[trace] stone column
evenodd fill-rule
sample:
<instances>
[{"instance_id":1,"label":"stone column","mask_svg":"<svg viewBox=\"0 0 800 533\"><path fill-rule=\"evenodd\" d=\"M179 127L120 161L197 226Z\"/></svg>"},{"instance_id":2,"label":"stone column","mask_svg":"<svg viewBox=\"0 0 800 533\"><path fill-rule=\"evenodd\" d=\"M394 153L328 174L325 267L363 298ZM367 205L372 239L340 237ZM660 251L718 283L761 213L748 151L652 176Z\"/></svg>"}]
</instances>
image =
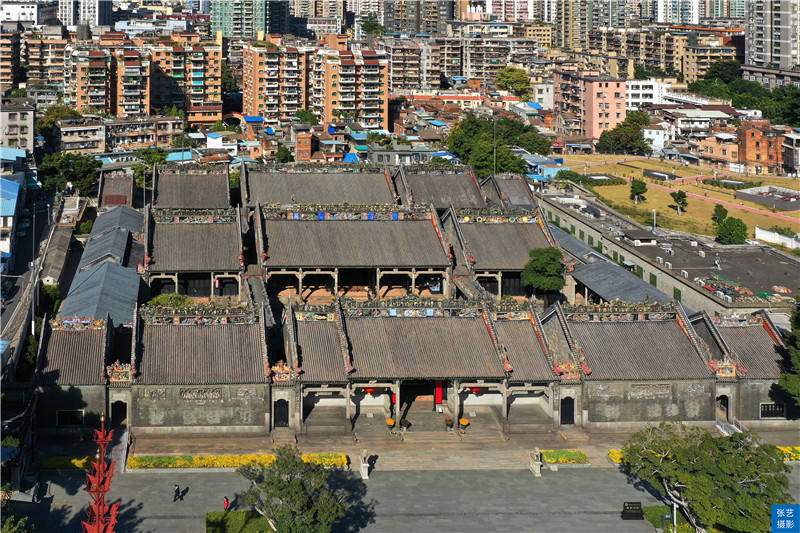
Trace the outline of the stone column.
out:
<instances>
[{"instance_id":1,"label":"stone column","mask_svg":"<svg viewBox=\"0 0 800 533\"><path fill-rule=\"evenodd\" d=\"M351 396L351 385L349 382L344 389L345 395L346 409L347 431L352 431L352 423Z\"/></svg>"},{"instance_id":2,"label":"stone column","mask_svg":"<svg viewBox=\"0 0 800 533\"><path fill-rule=\"evenodd\" d=\"M215 273L211 271L211 284L210 297L213 298L216 296L215 291Z\"/></svg>"},{"instance_id":3,"label":"stone column","mask_svg":"<svg viewBox=\"0 0 800 533\"><path fill-rule=\"evenodd\" d=\"M500 272L496 275L498 283L498 287L497 296L498 300L502 300L502 272Z\"/></svg>"},{"instance_id":4,"label":"stone column","mask_svg":"<svg viewBox=\"0 0 800 533\"><path fill-rule=\"evenodd\" d=\"M508 413L509 409L508 402L508 387L507 383L503 383L501 391L502 395L503 401L502 415L504 420L508 421Z\"/></svg>"},{"instance_id":5,"label":"stone column","mask_svg":"<svg viewBox=\"0 0 800 533\"><path fill-rule=\"evenodd\" d=\"M376 268L376 283L375 288L376 294L376 298L380 299L380 287L381 273L380 268Z\"/></svg>"},{"instance_id":6,"label":"stone column","mask_svg":"<svg viewBox=\"0 0 800 533\"><path fill-rule=\"evenodd\" d=\"M395 420L397 425L399 426L402 414L401 403L401 381L396 379L393 389L395 393Z\"/></svg>"},{"instance_id":7,"label":"stone column","mask_svg":"<svg viewBox=\"0 0 800 533\"><path fill-rule=\"evenodd\" d=\"M177 273L175 273L174 276L174 280L175 292L176 294L179 292L178 285L178 277L179 277Z\"/></svg>"},{"instance_id":8,"label":"stone column","mask_svg":"<svg viewBox=\"0 0 800 533\"><path fill-rule=\"evenodd\" d=\"M416 280L417 276L416 272L416 268L412 268L412 271L410 275L411 279L411 294L416 294Z\"/></svg>"},{"instance_id":9,"label":"stone column","mask_svg":"<svg viewBox=\"0 0 800 533\"><path fill-rule=\"evenodd\" d=\"M303 284L303 275L302 270L296 274L298 279L298 295L302 300Z\"/></svg>"},{"instance_id":10,"label":"stone column","mask_svg":"<svg viewBox=\"0 0 800 533\"><path fill-rule=\"evenodd\" d=\"M336 268L335 267L333 276L334 286L333 294L334 298L338 297L338 268Z\"/></svg>"}]
</instances>

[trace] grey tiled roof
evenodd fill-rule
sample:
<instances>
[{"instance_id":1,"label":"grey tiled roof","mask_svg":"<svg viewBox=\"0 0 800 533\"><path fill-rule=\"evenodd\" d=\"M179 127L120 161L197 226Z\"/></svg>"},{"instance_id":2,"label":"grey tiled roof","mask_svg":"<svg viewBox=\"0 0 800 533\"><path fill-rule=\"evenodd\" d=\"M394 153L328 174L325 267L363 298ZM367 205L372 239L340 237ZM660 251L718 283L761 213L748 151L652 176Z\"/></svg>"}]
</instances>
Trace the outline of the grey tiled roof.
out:
<instances>
[{"instance_id":1,"label":"grey tiled roof","mask_svg":"<svg viewBox=\"0 0 800 533\"><path fill-rule=\"evenodd\" d=\"M93 225L91 235L96 235L104 232L112 228L119 227L124 228L133 233L140 233L143 231L144 215L140 212L125 206L120 206L111 209L97 217Z\"/></svg>"},{"instance_id":2,"label":"grey tiled roof","mask_svg":"<svg viewBox=\"0 0 800 533\"><path fill-rule=\"evenodd\" d=\"M144 384L216 384L261 383L266 381L264 356L265 348L260 324L217 324L213 325L145 325L143 329L137 383Z\"/></svg>"},{"instance_id":3,"label":"grey tiled roof","mask_svg":"<svg viewBox=\"0 0 800 533\"><path fill-rule=\"evenodd\" d=\"M133 176L103 176L103 182L102 197L100 201L101 206L106 207L111 200L111 205L119 205L130 206L133 200L132 196L134 188L134 180ZM114 196L125 196L124 203L119 203L118 198L108 198Z\"/></svg>"},{"instance_id":4,"label":"grey tiled roof","mask_svg":"<svg viewBox=\"0 0 800 533\"><path fill-rule=\"evenodd\" d=\"M776 379L780 377L783 356L782 352L783 348L778 346L761 324L756 326L734 327L722 327L718 326L718 330L732 352L731 357L742 364L747 371L744 378L765 379Z\"/></svg>"},{"instance_id":5,"label":"grey tiled roof","mask_svg":"<svg viewBox=\"0 0 800 533\"><path fill-rule=\"evenodd\" d=\"M538 224L532 223L506 223L496 224L474 223L463 223L459 225L466 242L466 248L475 260L474 269L479 270L522 270L530 259L529 254L530 249L549 247L547 239Z\"/></svg>"},{"instance_id":6,"label":"grey tiled roof","mask_svg":"<svg viewBox=\"0 0 800 533\"><path fill-rule=\"evenodd\" d=\"M535 380L555 380L555 375L548 362L530 322L526 320L497 320L495 324L499 341L506 347L510 363L513 368L510 379L514 381Z\"/></svg>"},{"instance_id":7,"label":"grey tiled roof","mask_svg":"<svg viewBox=\"0 0 800 533\"><path fill-rule=\"evenodd\" d=\"M99 385L105 383L106 329L94 329L90 330L51 330L40 364L37 382L41 384L52 385Z\"/></svg>"},{"instance_id":8,"label":"grey tiled roof","mask_svg":"<svg viewBox=\"0 0 800 533\"><path fill-rule=\"evenodd\" d=\"M369 318L348 318L346 322L347 332L352 348L353 365L355 370L351 375L357 378L417 378L428 379L454 377L476 378L505 377L503 367L481 318Z\"/></svg>"},{"instance_id":9,"label":"grey tiled roof","mask_svg":"<svg viewBox=\"0 0 800 533\"><path fill-rule=\"evenodd\" d=\"M232 221L225 223L196 224L186 223L156 223L152 225L152 270L156 272L175 271L197 271L201 272L220 271L235 271L240 269L239 258L240 249L239 244L241 238L238 225Z\"/></svg>"},{"instance_id":10,"label":"grey tiled roof","mask_svg":"<svg viewBox=\"0 0 800 533\"><path fill-rule=\"evenodd\" d=\"M328 266L345 267L400 266L415 267L446 267L449 262L431 221L302 221L266 220L265 225L267 260L267 267L319 267Z\"/></svg>"},{"instance_id":11,"label":"grey tiled roof","mask_svg":"<svg viewBox=\"0 0 800 533\"><path fill-rule=\"evenodd\" d=\"M497 185L502 195L504 201L508 203L508 207L531 209L534 207L533 202L530 197L530 192L526 183L521 179L495 179Z\"/></svg>"},{"instance_id":12,"label":"grey tiled roof","mask_svg":"<svg viewBox=\"0 0 800 533\"><path fill-rule=\"evenodd\" d=\"M487 206L477 185L469 174L406 174L406 180L411 190L413 202L428 205L432 204L437 208L443 209L452 205L457 208L478 208Z\"/></svg>"},{"instance_id":13,"label":"grey tiled roof","mask_svg":"<svg viewBox=\"0 0 800 533\"><path fill-rule=\"evenodd\" d=\"M312 382L346 382L345 365L339 344L338 323L331 321L297 321L297 337L298 351L303 372L302 377L303 381Z\"/></svg>"},{"instance_id":14,"label":"grey tiled roof","mask_svg":"<svg viewBox=\"0 0 800 533\"><path fill-rule=\"evenodd\" d=\"M563 249L581 261L585 263L593 261L606 261L602 254L552 223L548 223L549 229L553 237Z\"/></svg>"},{"instance_id":15,"label":"grey tiled roof","mask_svg":"<svg viewBox=\"0 0 800 533\"><path fill-rule=\"evenodd\" d=\"M270 173L251 171L247 177L249 192L248 205L276 203L286 204L291 203L331 204L369 204L394 203L394 195L383 173L294 173L282 172Z\"/></svg>"},{"instance_id":16,"label":"grey tiled roof","mask_svg":"<svg viewBox=\"0 0 800 533\"><path fill-rule=\"evenodd\" d=\"M616 299L626 302L649 302L668 303L673 300L667 295L624 268L611 262L601 261L582 265L577 265L571 275L577 280L597 294L606 301L612 301Z\"/></svg>"},{"instance_id":17,"label":"grey tiled roof","mask_svg":"<svg viewBox=\"0 0 800 533\"><path fill-rule=\"evenodd\" d=\"M79 270L83 270L105 261L111 261L120 265L124 264L126 253L128 247L130 234L128 230L123 228L115 228L99 234L92 234L87 241L80 259Z\"/></svg>"},{"instance_id":18,"label":"grey tiled roof","mask_svg":"<svg viewBox=\"0 0 800 533\"><path fill-rule=\"evenodd\" d=\"M73 227L56 227L53 233L53 236L44 261L42 272L42 277L46 278L51 277L57 280L61 275L72 239L73 231Z\"/></svg>"},{"instance_id":19,"label":"grey tiled roof","mask_svg":"<svg viewBox=\"0 0 800 533\"><path fill-rule=\"evenodd\" d=\"M104 263L100 265L77 273L72 283L59 315L63 317L77 317L102 319L110 315L114 325L127 324L132 323L140 288L140 278L136 271L113 263Z\"/></svg>"},{"instance_id":20,"label":"grey tiled roof","mask_svg":"<svg viewBox=\"0 0 800 533\"><path fill-rule=\"evenodd\" d=\"M708 378L713 375L705 362L694 348L676 321L639 321L635 322L569 322L569 327L593 373L585 379L629 379L648 380Z\"/></svg>"},{"instance_id":21,"label":"grey tiled roof","mask_svg":"<svg viewBox=\"0 0 800 533\"><path fill-rule=\"evenodd\" d=\"M154 205L160 208L217 208L230 207L229 188L229 182L226 174L211 173L207 174L159 174L157 178Z\"/></svg>"}]
</instances>

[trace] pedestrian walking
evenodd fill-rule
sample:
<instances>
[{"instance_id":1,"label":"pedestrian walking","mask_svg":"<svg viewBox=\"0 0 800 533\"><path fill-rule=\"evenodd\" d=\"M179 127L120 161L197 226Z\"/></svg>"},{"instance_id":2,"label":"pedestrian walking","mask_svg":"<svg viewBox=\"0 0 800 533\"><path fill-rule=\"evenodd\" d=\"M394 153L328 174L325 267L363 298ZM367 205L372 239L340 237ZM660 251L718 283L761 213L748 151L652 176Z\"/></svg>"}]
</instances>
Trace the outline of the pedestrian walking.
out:
<instances>
[{"instance_id":1,"label":"pedestrian walking","mask_svg":"<svg viewBox=\"0 0 800 533\"><path fill-rule=\"evenodd\" d=\"M224 506L224 511L228 511L229 507L229 500L227 496L225 498L224 496L223 508Z\"/></svg>"},{"instance_id":2,"label":"pedestrian walking","mask_svg":"<svg viewBox=\"0 0 800 533\"><path fill-rule=\"evenodd\" d=\"M174 491L173 502L176 502L180 497L180 488L178 484L175 484L174 487Z\"/></svg>"}]
</instances>

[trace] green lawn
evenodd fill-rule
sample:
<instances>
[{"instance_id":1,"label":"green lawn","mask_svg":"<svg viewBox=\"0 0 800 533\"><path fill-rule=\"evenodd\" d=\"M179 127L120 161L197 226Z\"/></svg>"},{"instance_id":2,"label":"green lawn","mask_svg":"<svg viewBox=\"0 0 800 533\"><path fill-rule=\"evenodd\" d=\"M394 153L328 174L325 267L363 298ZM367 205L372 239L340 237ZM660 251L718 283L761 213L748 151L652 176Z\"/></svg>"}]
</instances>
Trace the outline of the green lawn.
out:
<instances>
[{"instance_id":1,"label":"green lawn","mask_svg":"<svg viewBox=\"0 0 800 533\"><path fill-rule=\"evenodd\" d=\"M650 522L655 528L662 528L661 516L667 514L671 514L672 508L666 505L662 505L660 506L643 506L642 508L646 520ZM683 515L679 510L677 517L678 524L688 523Z\"/></svg>"},{"instance_id":2,"label":"green lawn","mask_svg":"<svg viewBox=\"0 0 800 533\"><path fill-rule=\"evenodd\" d=\"M252 533L271 532L272 530L267 521L255 511L237 510L230 511L214 511L206 514L206 533Z\"/></svg>"}]
</instances>

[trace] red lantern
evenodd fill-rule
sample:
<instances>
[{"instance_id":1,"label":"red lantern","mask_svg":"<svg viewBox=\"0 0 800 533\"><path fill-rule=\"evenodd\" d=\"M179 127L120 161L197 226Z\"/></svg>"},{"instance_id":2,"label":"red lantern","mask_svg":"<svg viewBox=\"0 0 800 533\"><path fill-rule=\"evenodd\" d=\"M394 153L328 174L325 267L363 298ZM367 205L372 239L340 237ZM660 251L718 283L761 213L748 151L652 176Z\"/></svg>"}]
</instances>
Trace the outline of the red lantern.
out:
<instances>
[{"instance_id":1,"label":"red lantern","mask_svg":"<svg viewBox=\"0 0 800 533\"><path fill-rule=\"evenodd\" d=\"M469 388L473 394L475 394L479 393L482 389L481 387L469 387Z\"/></svg>"},{"instance_id":2,"label":"red lantern","mask_svg":"<svg viewBox=\"0 0 800 533\"><path fill-rule=\"evenodd\" d=\"M396 395L397 394L393 393L391 395L391 400L393 404L396 403Z\"/></svg>"},{"instance_id":3,"label":"red lantern","mask_svg":"<svg viewBox=\"0 0 800 533\"><path fill-rule=\"evenodd\" d=\"M376 389L375 387L367 387L363 389L365 390L364 391L371 396L372 396Z\"/></svg>"}]
</instances>

